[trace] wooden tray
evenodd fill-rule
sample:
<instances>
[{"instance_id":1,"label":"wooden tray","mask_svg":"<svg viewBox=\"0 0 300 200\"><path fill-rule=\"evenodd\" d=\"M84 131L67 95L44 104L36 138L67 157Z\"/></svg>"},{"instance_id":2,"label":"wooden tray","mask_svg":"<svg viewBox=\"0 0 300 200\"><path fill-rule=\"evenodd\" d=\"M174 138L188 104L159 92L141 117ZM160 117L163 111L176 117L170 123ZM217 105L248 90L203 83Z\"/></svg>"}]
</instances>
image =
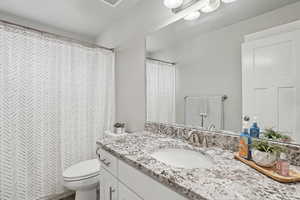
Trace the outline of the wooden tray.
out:
<instances>
[{"instance_id":1,"label":"wooden tray","mask_svg":"<svg viewBox=\"0 0 300 200\"><path fill-rule=\"evenodd\" d=\"M282 176L276 173L275 169L273 168L268 168L262 167L258 165L254 162L249 160L247 160L239 156L238 153L234 153L234 158L255 169L261 173L279 182L284 183L289 183L300 182L300 173L292 170L290 170L289 174L290 176L288 177Z\"/></svg>"}]
</instances>

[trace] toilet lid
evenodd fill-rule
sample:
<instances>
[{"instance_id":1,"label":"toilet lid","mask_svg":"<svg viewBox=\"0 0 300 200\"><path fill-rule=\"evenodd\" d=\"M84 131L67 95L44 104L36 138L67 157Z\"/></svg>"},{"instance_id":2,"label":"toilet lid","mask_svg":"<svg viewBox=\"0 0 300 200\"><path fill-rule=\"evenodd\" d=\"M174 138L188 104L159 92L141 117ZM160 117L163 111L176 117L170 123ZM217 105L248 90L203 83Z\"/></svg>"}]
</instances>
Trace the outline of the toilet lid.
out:
<instances>
[{"instance_id":1,"label":"toilet lid","mask_svg":"<svg viewBox=\"0 0 300 200\"><path fill-rule=\"evenodd\" d=\"M96 159L92 159L94 160L89 160L81 162L77 164L73 165L65 170L63 173L63 177L69 179L73 179L84 178L92 176L98 174L100 171L100 164L98 160Z\"/></svg>"}]
</instances>

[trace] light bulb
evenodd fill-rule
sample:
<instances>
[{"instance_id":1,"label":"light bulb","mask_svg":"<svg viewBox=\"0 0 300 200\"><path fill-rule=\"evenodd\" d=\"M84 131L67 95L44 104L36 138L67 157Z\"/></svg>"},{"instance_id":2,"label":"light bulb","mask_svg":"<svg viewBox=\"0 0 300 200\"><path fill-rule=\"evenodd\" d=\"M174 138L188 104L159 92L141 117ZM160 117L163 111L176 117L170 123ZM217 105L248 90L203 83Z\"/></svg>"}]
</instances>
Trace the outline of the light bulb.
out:
<instances>
[{"instance_id":1,"label":"light bulb","mask_svg":"<svg viewBox=\"0 0 300 200\"><path fill-rule=\"evenodd\" d=\"M172 9L178 8L179 7L183 4L183 0L164 0L164 4L167 8Z\"/></svg>"},{"instance_id":2,"label":"light bulb","mask_svg":"<svg viewBox=\"0 0 300 200\"><path fill-rule=\"evenodd\" d=\"M210 0L208 5L202 8L201 11L205 13L207 13L212 12L216 10L220 7L221 3L221 1L219 0Z\"/></svg>"},{"instance_id":3,"label":"light bulb","mask_svg":"<svg viewBox=\"0 0 300 200\"><path fill-rule=\"evenodd\" d=\"M199 11L194 11L188 14L188 15L184 17L184 20L186 20L190 21L198 19L200 16L201 15Z\"/></svg>"},{"instance_id":4,"label":"light bulb","mask_svg":"<svg viewBox=\"0 0 300 200\"><path fill-rule=\"evenodd\" d=\"M238 0L222 0L223 3L232 3Z\"/></svg>"}]
</instances>

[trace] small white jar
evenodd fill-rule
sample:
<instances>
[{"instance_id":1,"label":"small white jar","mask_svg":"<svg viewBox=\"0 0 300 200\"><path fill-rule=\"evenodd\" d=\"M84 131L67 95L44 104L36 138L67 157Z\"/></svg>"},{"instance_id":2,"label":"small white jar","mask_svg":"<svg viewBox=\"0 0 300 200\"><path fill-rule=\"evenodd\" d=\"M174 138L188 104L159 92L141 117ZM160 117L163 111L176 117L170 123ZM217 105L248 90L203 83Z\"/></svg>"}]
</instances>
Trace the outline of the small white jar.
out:
<instances>
[{"instance_id":1,"label":"small white jar","mask_svg":"<svg viewBox=\"0 0 300 200\"><path fill-rule=\"evenodd\" d=\"M118 134L123 134L124 132L124 128L115 128L115 133Z\"/></svg>"}]
</instances>

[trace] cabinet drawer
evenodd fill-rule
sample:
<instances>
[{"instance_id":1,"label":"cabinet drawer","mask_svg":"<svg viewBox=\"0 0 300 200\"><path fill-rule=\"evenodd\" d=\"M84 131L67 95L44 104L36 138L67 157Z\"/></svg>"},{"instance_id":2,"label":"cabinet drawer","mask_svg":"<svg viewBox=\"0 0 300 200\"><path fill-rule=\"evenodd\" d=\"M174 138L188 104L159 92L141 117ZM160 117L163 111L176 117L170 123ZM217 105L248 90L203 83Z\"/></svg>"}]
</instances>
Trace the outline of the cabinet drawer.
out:
<instances>
[{"instance_id":1,"label":"cabinet drawer","mask_svg":"<svg viewBox=\"0 0 300 200\"><path fill-rule=\"evenodd\" d=\"M129 188L137 194L144 200L189 200L186 198L178 194L166 186L158 182L147 176L141 172L122 161L119 161L118 166L119 164L119 180ZM121 200L126 199L124 198L122 199L118 199ZM137 198L133 198L134 200Z\"/></svg>"},{"instance_id":2,"label":"cabinet drawer","mask_svg":"<svg viewBox=\"0 0 300 200\"><path fill-rule=\"evenodd\" d=\"M102 168L108 171L113 175L116 177L118 177L118 162L117 158L112 155L106 151L102 149L100 149L97 154L98 154L98 157L101 163L101 168Z\"/></svg>"}]
</instances>

